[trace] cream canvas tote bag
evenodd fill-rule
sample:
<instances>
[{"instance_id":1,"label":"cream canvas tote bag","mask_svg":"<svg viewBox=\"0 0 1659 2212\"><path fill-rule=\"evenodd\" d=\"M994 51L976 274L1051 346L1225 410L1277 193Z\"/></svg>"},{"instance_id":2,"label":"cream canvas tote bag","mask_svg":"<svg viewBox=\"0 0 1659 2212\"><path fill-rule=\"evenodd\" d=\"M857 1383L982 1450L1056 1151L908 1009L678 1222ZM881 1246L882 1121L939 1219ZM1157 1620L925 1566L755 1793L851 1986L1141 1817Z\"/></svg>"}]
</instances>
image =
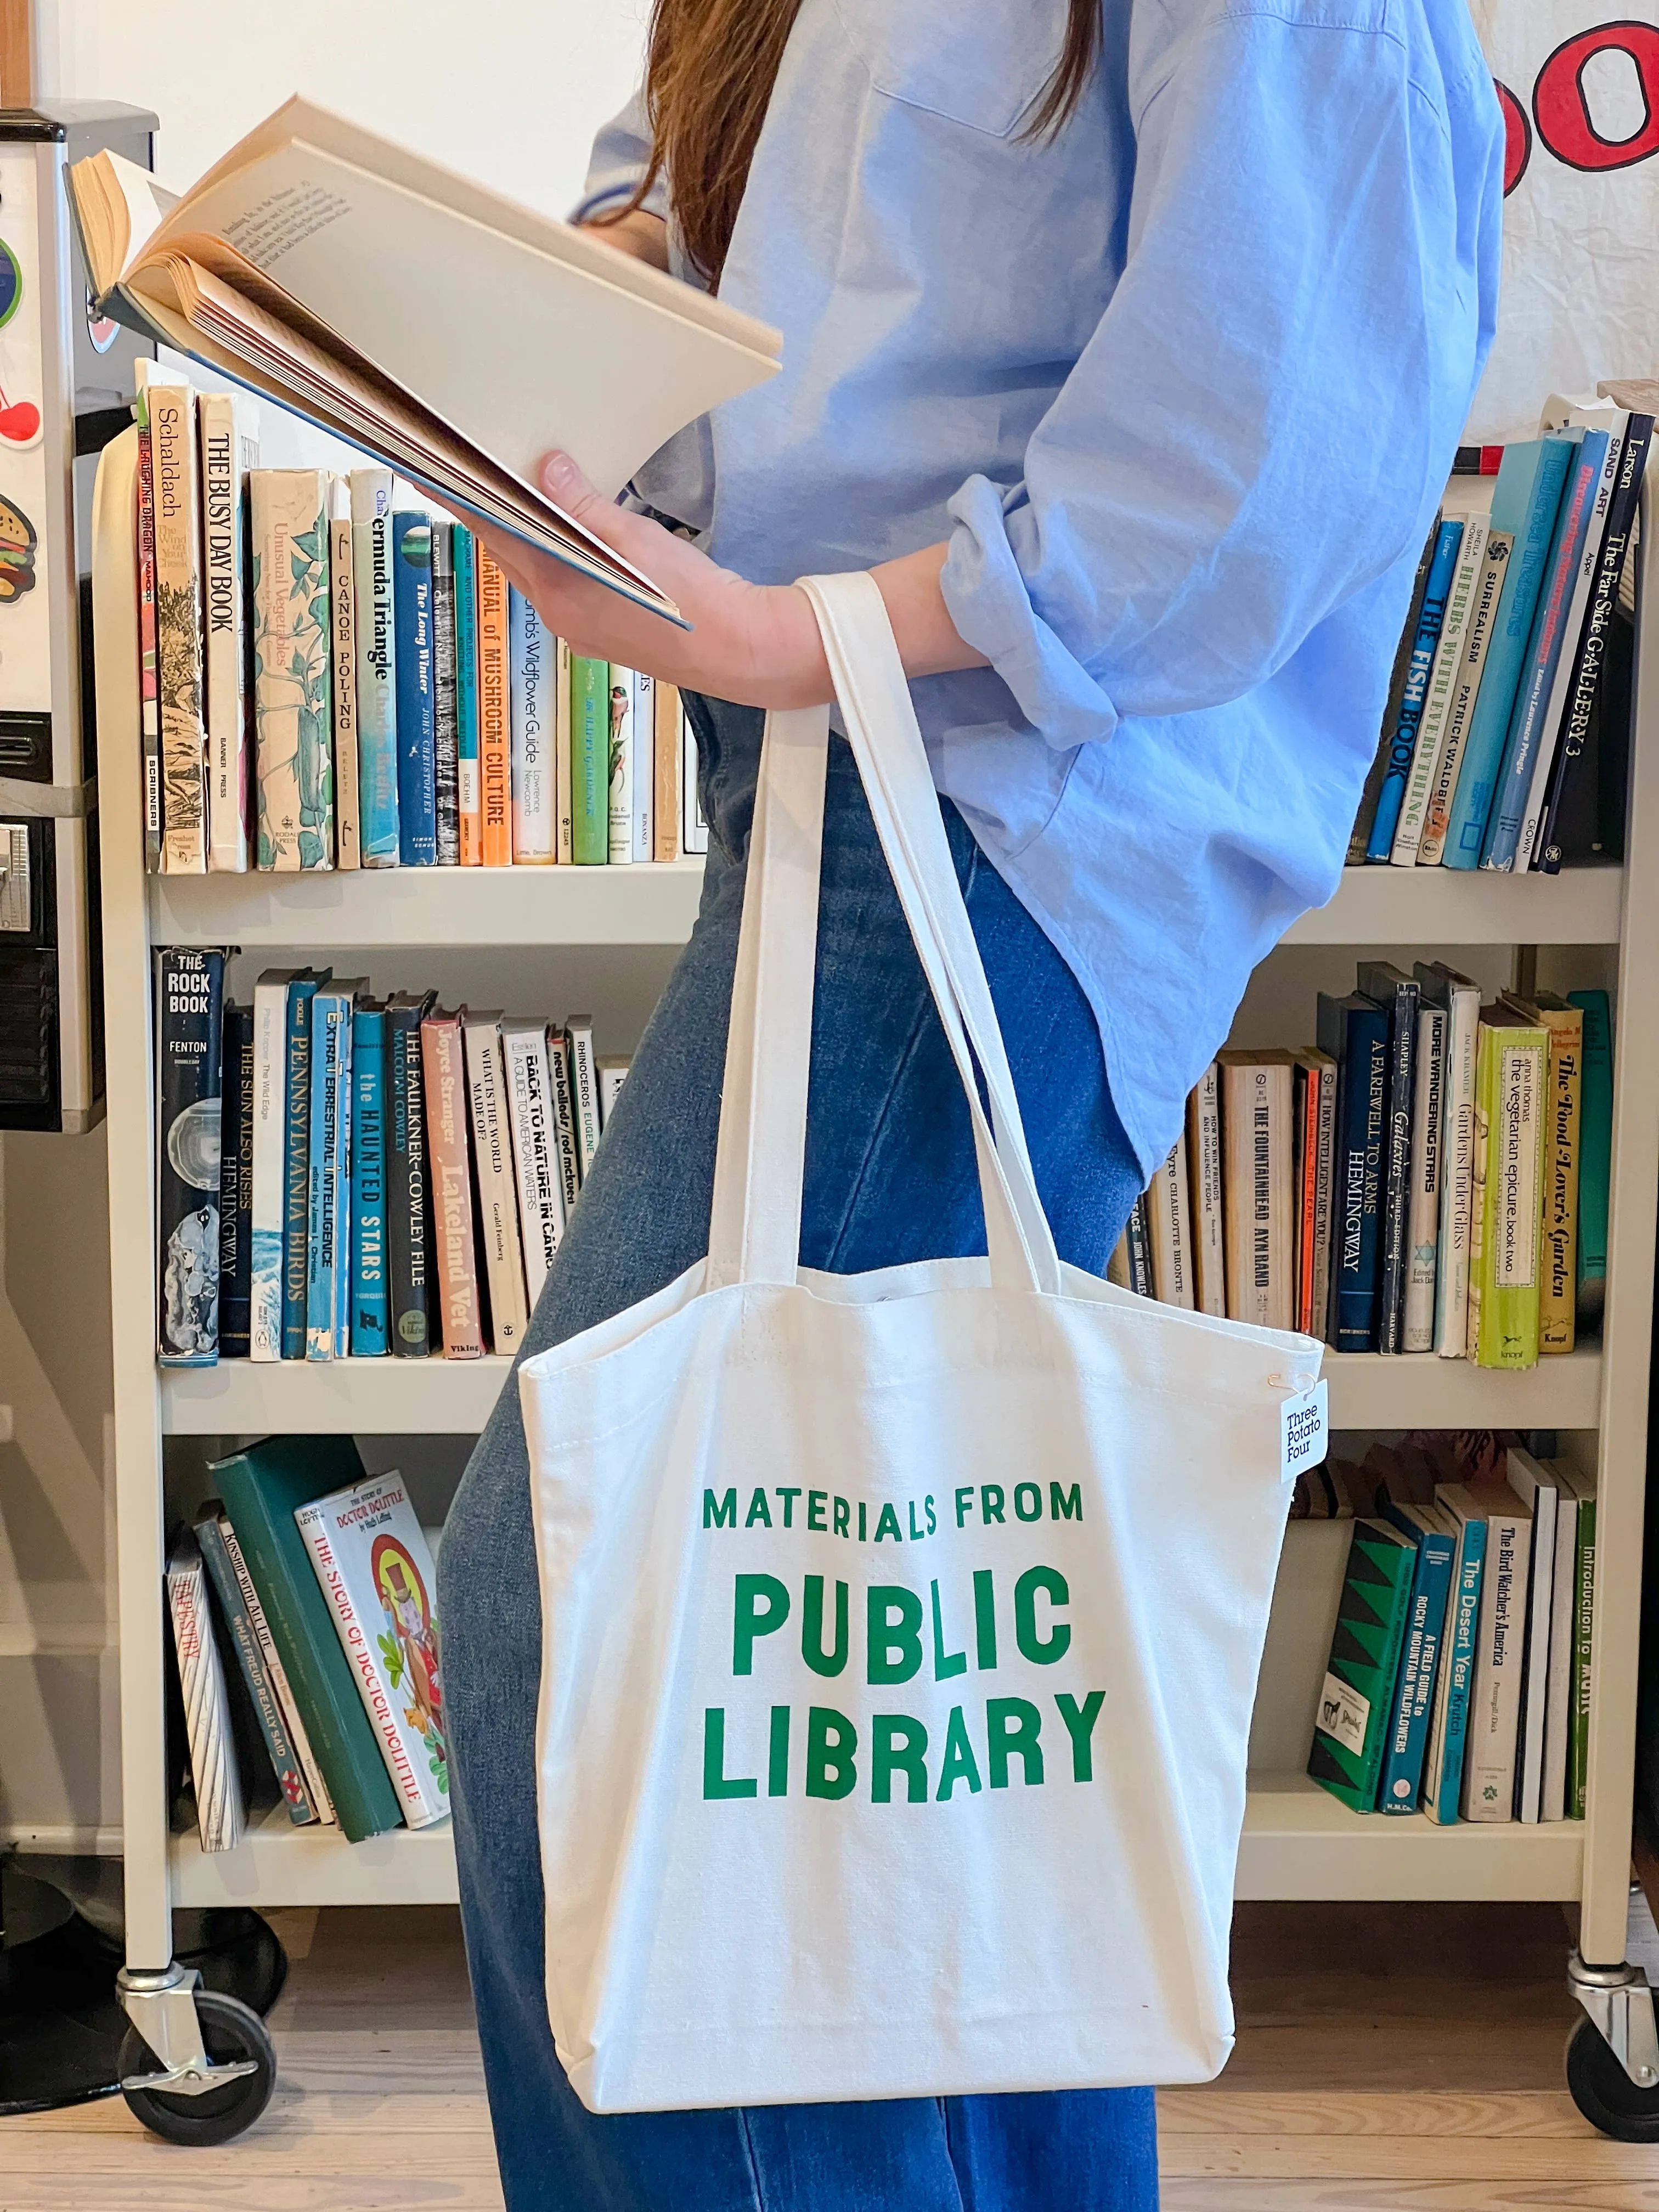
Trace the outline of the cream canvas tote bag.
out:
<instances>
[{"instance_id":1,"label":"cream canvas tote bag","mask_svg":"<svg viewBox=\"0 0 1659 2212\"><path fill-rule=\"evenodd\" d=\"M546 1638L538 1731L549 2014L559 2057L584 2104L600 2112L1202 2081L1218 2071L1232 2045L1226 1958L1250 1716L1295 1466L1317 1457L1319 1344L1152 1304L1060 1263L1034 1184L1012 1083L896 651L874 582L855 574L810 580L848 737L972 1112L990 1254L840 1278L798 1266L828 714L773 713L767 724L738 957L708 1258L647 1302L520 1366Z\"/></svg>"}]
</instances>

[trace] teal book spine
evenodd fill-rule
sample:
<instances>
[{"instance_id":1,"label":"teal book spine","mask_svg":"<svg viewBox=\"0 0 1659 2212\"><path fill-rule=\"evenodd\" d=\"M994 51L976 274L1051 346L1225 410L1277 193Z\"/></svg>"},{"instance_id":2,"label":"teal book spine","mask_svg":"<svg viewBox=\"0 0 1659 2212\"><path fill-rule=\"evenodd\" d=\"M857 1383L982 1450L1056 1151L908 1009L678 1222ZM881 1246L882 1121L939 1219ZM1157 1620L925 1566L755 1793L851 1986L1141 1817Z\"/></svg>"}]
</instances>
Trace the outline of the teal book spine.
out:
<instances>
[{"instance_id":1,"label":"teal book spine","mask_svg":"<svg viewBox=\"0 0 1659 2212\"><path fill-rule=\"evenodd\" d=\"M351 1166L352 1214L350 1320L350 1352L355 1357L381 1357L389 1353L390 1310L386 1242L386 1014L383 1006L359 1003L353 1016Z\"/></svg>"},{"instance_id":2,"label":"teal book spine","mask_svg":"<svg viewBox=\"0 0 1659 2212\"><path fill-rule=\"evenodd\" d=\"M1448 1670L1444 1723L1438 1745L1431 1794L1425 1790L1425 1808L1436 1823L1450 1826L1458 1822L1470 1698L1474 1666L1487 1534L1486 1520L1477 1516L1462 1523L1453 1584L1449 1597L1443 1665Z\"/></svg>"},{"instance_id":3,"label":"teal book spine","mask_svg":"<svg viewBox=\"0 0 1659 2212\"><path fill-rule=\"evenodd\" d=\"M392 477L391 470L378 467L354 470L350 480L356 623L355 639L359 765L361 859L363 867L396 867L400 857L397 733L397 680L391 507Z\"/></svg>"},{"instance_id":4,"label":"teal book spine","mask_svg":"<svg viewBox=\"0 0 1659 2212\"><path fill-rule=\"evenodd\" d=\"M437 866L435 726L432 612L433 573L431 520L423 512L398 510L392 517L396 669L398 795L401 865Z\"/></svg>"},{"instance_id":5,"label":"teal book spine","mask_svg":"<svg viewBox=\"0 0 1659 2212\"><path fill-rule=\"evenodd\" d=\"M319 989L312 1004L312 1072L308 1185L307 1358L319 1361L344 1357L349 1348L349 1279L346 1239L349 1218L349 1164L353 985L338 983Z\"/></svg>"},{"instance_id":6,"label":"teal book spine","mask_svg":"<svg viewBox=\"0 0 1659 2212\"><path fill-rule=\"evenodd\" d=\"M1449 1530L1414 1528L1386 1506L1384 1511L1417 1544L1417 1565L1396 1689L1394 1715L1378 1795L1377 1809L1385 1814L1404 1816L1419 1809L1421 1781L1430 1733L1437 1674L1442 1652L1456 1540Z\"/></svg>"},{"instance_id":7,"label":"teal book spine","mask_svg":"<svg viewBox=\"0 0 1659 2212\"><path fill-rule=\"evenodd\" d=\"M1471 871L1479 866L1545 570L1570 462L1577 456L1574 439L1553 435L1507 447L1492 498L1492 528L1513 532L1515 540L1487 647L1485 667L1466 738L1443 856L1443 866Z\"/></svg>"},{"instance_id":8,"label":"teal book spine","mask_svg":"<svg viewBox=\"0 0 1659 2212\"><path fill-rule=\"evenodd\" d=\"M307 1314L311 1093L311 1005L319 988L329 980L331 970L295 977L288 988L287 1036L282 1354L284 1358L303 1358L306 1353Z\"/></svg>"},{"instance_id":9,"label":"teal book spine","mask_svg":"<svg viewBox=\"0 0 1659 2212\"><path fill-rule=\"evenodd\" d=\"M585 864L606 863L610 854L610 670L608 662L573 654L570 662L572 751L573 860Z\"/></svg>"},{"instance_id":10,"label":"teal book spine","mask_svg":"<svg viewBox=\"0 0 1659 2212\"><path fill-rule=\"evenodd\" d=\"M464 866L479 862L481 800L477 665L477 617L476 547L473 534L465 525L453 525L452 545L455 608L455 632L458 807L461 828L460 860Z\"/></svg>"}]
</instances>

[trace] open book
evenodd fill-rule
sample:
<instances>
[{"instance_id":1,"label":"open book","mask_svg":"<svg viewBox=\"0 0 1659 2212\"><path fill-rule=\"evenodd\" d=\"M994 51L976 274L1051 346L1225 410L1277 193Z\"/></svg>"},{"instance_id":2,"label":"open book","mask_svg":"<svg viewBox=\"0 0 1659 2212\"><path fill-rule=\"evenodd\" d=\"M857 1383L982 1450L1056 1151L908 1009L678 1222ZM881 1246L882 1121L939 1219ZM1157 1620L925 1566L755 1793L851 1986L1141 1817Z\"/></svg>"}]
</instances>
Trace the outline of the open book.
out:
<instances>
[{"instance_id":1,"label":"open book","mask_svg":"<svg viewBox=\"0 0 1659 2212\"><path fill-rule=\"evenodd\" d=\"M653 585L534 487L538 459L555 447L569 452L599 490L614 495L659 445L692 419L777 373L781 341L778 332L564 223L536 213L296 97L247 135L181 198L122 156L103 150L70 167L68 187L99 309L296 410L487 524L510 532L644 605L678 620L678 611Z\"/></svg>"}]
</instances>

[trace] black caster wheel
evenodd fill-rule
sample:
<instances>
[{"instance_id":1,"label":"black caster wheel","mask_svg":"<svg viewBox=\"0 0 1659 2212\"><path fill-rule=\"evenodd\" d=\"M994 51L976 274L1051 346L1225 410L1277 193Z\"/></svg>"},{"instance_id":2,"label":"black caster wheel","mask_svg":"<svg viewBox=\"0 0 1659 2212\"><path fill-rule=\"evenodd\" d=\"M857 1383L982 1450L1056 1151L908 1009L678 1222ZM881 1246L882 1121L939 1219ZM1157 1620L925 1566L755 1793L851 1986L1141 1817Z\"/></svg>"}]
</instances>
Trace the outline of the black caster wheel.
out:
<instances>
[{"instance_id":1,"label":"black caster wheel","mask_svg":"<svg viewBox=\"0 0 1659 2212\"><path fill-rule=\"evenodd\" d=\"M1603 2037L1589 2018L1581 2018L1569 2037L1565 2056L1565 2072L1569 2090L1578 2110L1594 2127L1613 2140L1635 2143L1659 2143L1659 2087L1645 2090L1632 2081Z\"/></svg>"},{"instance_id":2,"label":"black caster wheel","mask_svg":"<svg viewBox=\"0 0 1659 2212\"><path fill-rule=\"evenodd\" d=\"M276 2062L272 2043L259 2015L239 2000L198 1987L195 2003L207 2057L217 2063L253 2061L254 2070L199 2095L171 2094L145 2088L122 2089L129 2107L148 2129L166 2141L188 2147L205 2147L229 2142L252 2126L268 2105L275 2086ZM137 2028L129 2028L121 2048L118 2070L121 2080L160 2070L156 2059Z\"/></svg>"}]
</instances>

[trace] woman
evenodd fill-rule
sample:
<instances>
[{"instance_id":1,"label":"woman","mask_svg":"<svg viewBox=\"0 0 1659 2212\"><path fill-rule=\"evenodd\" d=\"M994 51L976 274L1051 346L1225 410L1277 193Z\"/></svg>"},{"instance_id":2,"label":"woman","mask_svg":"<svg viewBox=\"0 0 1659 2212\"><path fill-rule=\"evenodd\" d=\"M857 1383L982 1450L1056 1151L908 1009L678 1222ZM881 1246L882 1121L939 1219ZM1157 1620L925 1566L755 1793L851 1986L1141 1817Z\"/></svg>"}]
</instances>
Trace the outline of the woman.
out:
<instances>
[{"instance_id":1,"label":"woman","mask_svg":"<svg viewBox=\"0 0 1659 2212\"><path fill-rule=\"evenodd\" d=\"M1298 912L1332 894L1371 751L1413 571L1492 337L1502 170L1498 109L1460 0L656 0L643 94L600 136L579 220L783 330L783 373L670 442L640 476L635 506L690 526L692 540L598 499L562 455L545 464L548 489L673 595L694 627L682 634L510 544L495 548L519 586L575 647L678 682L696 727L711 847L699 925L647 1032L529 1332L527 1351L562 1340L658 1289L705 1252L728 999L763 708L831 696L800 574L872 567L910 673L958 872L1006 1036L1042 1194L1064 1257L1101 1273L1138 1192L1176 1136L1187 1091L1225 1034L1251 969ZM512 2209L1141 2212L1158 2198L1151 2091L592 2118L564 2083L546 2027L532 1759L539 1631L523 1429L509 1389L471 1463L445 1535L442 1600L464 1912L501 2164ZM966 1114L844 744L831 745L802 1258L842 1271L985 1249Z\"/></svg>"}]
</instances>

